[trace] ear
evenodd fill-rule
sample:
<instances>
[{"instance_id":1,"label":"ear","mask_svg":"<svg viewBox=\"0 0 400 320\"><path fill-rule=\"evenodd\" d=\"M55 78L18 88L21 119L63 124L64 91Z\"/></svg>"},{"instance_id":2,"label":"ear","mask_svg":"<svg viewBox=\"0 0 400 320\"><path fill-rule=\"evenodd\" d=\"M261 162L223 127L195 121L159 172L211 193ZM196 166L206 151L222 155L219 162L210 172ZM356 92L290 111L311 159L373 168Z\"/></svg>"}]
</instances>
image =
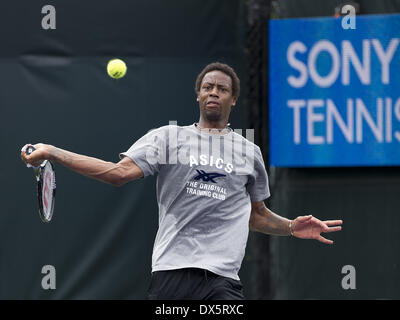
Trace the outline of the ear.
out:
<instances>
[{"instance_id":1,"label":"ear","mask_svg":"<svg viewBox=\"0 0 400 320\"><path fill-rule=\"evenodd\" d=\"M236 105L237 98L235 97L233 97L232 105L231 108Z\"/></svg>"}]
</instances>

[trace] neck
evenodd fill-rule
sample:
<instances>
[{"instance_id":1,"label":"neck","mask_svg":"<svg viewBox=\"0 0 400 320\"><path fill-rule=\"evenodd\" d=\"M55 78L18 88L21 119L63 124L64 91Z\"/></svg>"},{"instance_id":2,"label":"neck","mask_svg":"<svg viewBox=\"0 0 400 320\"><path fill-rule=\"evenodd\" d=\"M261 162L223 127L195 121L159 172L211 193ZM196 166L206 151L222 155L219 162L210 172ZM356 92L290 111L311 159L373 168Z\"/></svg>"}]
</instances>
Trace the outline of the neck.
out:
<instances>
[{"instance_id":1,"label":"neck","mask_svg":"<svg viewBox=\"0 0 400 320\"><path fill-rule=\"evenodd\" d=\"M227 120L211 121L207 121L200 117L198 124L201 128L210 128L223 129L227 127L228 126L228 122Z\"/></svg>"}]
</instances>

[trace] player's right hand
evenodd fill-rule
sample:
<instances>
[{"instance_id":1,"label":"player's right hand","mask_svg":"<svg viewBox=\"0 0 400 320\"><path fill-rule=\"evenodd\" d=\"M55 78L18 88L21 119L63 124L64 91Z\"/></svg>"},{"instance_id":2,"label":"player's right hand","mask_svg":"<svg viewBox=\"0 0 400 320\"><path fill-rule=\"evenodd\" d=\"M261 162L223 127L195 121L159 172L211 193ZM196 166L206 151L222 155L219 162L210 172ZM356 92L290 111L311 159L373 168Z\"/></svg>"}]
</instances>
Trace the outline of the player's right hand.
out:
<instances>
[{"instance_id":1,"label":"player's right hand","mask_svg":"<svg viewBox=\"0 0 400 320\"><path fill-rule=\"evenodd\" d=\"M37 143L39 144L27 144L22 147L21 152L21 158L24 163L28 165L29 163L31 166L38 167L45 160L49 160L49 146L41 143ZM30 155L26 154L26 151L29 146L33 146L35 149Z\"/></svg>"}]
</instances>

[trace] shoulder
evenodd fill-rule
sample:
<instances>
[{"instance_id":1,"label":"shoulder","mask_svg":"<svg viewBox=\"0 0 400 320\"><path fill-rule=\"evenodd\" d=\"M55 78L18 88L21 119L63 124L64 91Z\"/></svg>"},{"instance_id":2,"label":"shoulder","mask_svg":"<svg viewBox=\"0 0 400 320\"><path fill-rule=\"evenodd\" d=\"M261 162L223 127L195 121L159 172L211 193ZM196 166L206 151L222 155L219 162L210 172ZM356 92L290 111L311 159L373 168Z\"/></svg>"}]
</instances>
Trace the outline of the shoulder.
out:
<instances>
[{"instance_id":1,"label":"shoulder","mask_svg":"<svg viewBox=\"0 0 400 320\"><path fill-rule=\"evenodd\" d=\"M237 132L233 132L234 140L236 145L239 145L239 147L243 151L241 151L243 155L251 161L254 167L254 164L260 164L264 163L264 158L261 150L259 146L252 141L254 136L252 133L249 137L249 139L243 136L241 131Z\"/></svg>"},{"instance_id":2,"label":"shoulder","mask_svg":"<svg viewBox=\"0 0 400 320\"><path fill-rule=\"evenodd\" d=\"M146 135L148 134L155 135L160 135L165 137L167 136L176 135L177 132L187 131L189 132L193 132L193 125L180 126L178 125L171 124L167 125L152 129L149 130Z\"/></svg>"},{"instance_id":3,"label":"shoulder","mask_svg":"<svg viewBox=\"0 0 400 320\"><path fill-rule=\"evenodd\" d=\"M185 126L171 125L171 124L149 130L143 137L145 140L149 140L155 142L160 142L169 144L167 143L172 139L173 142L179 135L181 135L183 131L187 131L187 135L192 133L191 126Z\"/></svg>"},{"instance_id":4,"label":"shoulder","mask_svg":"<svg viewBox=\"0 0 400 320\"><path fill-rule=\"evenodd\" d=\"M162 139L163 138L167 136L169 132L173 132L179 126L173 125L167 125L156 128L155 128L148 130L144 137L158 137Z\"/></svg>"},{"instance_id":5,"label":"shoulder","mask_svg":"<svg viewBox=\"0 0 400 320\"><path fill-rule=\"evenodd\" d=\"M260 151L260 149L258 145L257 145L251 140L246 137L245 138L242 134L235 131L233 131L233 139L236 141L241 142L241 143L246 145L247 148L252 148L258 151Z\"/></svg>"},{"instance_id":6,"label":"shoulder","mask_svg":"<svg viewBox=\"0 0 400 320\"><path fill-rule=\"evenodd\" d=\"M182 130L186 130L191 128L193 126L187 125L189 126L180 126L172 124L167 125L156 128L151 129L147 132L150 133L161 133L171 131Z\"/></svg>"}]
</instances>

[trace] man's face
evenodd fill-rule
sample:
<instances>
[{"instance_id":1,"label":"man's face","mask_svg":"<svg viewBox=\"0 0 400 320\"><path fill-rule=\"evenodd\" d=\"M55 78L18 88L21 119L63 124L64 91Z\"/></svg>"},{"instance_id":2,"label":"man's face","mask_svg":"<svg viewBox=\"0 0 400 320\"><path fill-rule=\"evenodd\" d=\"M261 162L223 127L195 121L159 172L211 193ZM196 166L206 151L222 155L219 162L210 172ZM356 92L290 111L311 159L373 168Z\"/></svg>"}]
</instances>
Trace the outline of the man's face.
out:
<instances>
[{"instance_id":1,"label":"man's face","mask_svg":"<svg viewBox=\"0 0 400 320\"><path fill-rule=\"evenodd\" d=\"M228 75L220 71L215 70L207 73L203 78L198 95L197 100L200 106L200 112L203 119L207 121L214 122L223 120L228 121L231 108L236 104L236 97L232 96L232 80Z\"/></svg>"}]
</instances>

